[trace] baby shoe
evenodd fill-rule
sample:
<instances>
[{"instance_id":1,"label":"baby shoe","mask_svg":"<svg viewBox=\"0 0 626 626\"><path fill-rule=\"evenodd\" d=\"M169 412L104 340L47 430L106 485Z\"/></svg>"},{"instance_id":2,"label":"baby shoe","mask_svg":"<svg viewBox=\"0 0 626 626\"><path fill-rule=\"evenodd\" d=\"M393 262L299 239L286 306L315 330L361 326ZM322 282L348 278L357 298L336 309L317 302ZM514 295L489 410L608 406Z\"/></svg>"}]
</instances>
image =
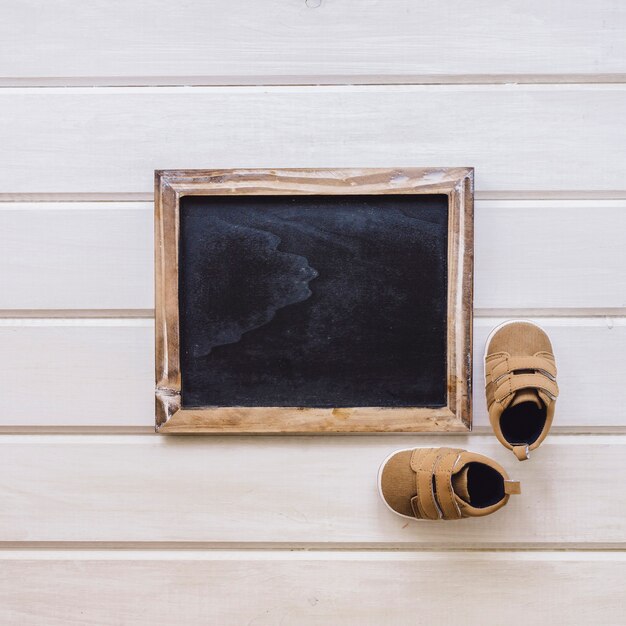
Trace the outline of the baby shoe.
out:
<instances>
[{"instance_id":1,"label":"baby shoe","mask_svg":"<svg viewBox=\"0 0 626 626\"><path fill-rule=\"evenodd\" d=\"M491 424L497 437L503 445L512 450L519 460L528 459L530 451L538 447L545 438L552 424L558 390L556 379L557 371L551 343L545 331L531 321L513 320L496 327L487 339L485 355L485 380L488 412Z\"/></svg>"},{"instance_id":2,"label":"baby shoe","mask_svg":"<svg viewBox=\"0 0 626 626\"><path fill-rule=\"evenodd\" d=\"M508 502L510 494L520 494L520 482L510 480L505 470L498 464L485 456L460 449L446 448L417 448L400 450L391 454L381 465L378 476L379 492L386 506L393 512L403 517L421 520L449 520L485 516L501 508Z\"/></svg>"}]
</instances>

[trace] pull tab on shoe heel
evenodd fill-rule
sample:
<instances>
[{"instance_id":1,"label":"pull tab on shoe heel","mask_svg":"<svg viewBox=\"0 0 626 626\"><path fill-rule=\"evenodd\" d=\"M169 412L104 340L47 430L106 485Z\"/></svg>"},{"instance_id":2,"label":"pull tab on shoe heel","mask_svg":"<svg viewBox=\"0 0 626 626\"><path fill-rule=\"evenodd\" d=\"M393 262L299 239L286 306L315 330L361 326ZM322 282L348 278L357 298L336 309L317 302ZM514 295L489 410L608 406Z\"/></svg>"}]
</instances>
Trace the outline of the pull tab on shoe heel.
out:
<instances>
[{"instance_id":1,"label":"pull tab on shoe heel","mask_svg":"<svg viewBox=\"0 0 626 626\"><path fill-rule=\"evenodd\" d=\"M519 481L505 480L504 483L504 490L505 494L510 495L517 494L521 494L521 486Z\"/></svg>"},{"instance_id":2,"label":"pull tab on shoe heel","mask_svg":"<svg viewBox=\"0 0 626 626\"><path fill-rule=\"evenodd\" d=\"M529 448L528 444L522 444L520 445L514 445L512 449L513 452L519 461L523 461L529 459Z\"/></svg>"}]
</instances>

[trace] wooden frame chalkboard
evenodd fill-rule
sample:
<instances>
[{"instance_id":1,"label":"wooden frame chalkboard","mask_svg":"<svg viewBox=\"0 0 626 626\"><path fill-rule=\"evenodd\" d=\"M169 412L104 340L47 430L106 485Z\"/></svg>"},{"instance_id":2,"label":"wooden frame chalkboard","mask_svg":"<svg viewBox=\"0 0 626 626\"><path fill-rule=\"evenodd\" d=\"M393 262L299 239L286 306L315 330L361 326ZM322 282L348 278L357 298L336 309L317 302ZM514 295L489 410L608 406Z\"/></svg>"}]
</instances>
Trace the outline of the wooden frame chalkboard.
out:
<instances>
[{"instance_id":1,"label":"wooden frame chalkboard","mask_svg":"<svg viewBox=\"0 0 626 626\"><path fill-rule=\"evenodd\" d=\"M473 219L473 168L417 169L298 169L168 170L155 172L156 386L156 430L165 433L293 433L463 431L471 430Z\"/></svg>"}]
</instances>

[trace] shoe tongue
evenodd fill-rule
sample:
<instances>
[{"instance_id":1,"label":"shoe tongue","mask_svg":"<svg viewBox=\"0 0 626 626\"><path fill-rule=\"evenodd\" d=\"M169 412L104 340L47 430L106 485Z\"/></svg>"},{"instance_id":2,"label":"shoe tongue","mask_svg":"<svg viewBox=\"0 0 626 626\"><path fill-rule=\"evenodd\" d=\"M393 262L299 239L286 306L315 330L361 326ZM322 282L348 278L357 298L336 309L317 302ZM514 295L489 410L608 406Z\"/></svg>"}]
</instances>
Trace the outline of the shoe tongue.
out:
<instances>
[{"instance_id":1,"label":"shoe tongue","mask_svg":"<svg viewBox=\"0 0 626 626\"><path fill-rule=\"evenodd\" d=\"M470 502L470 498L468 490L468 473L469 465L466 465L451 477L452 486L456 495L469 504Z\"/></svg>"},{"instance_id":2,"label":"shoe tongue","mask_svg":"<svg viewBox=\"0 0 626 626\"><path fill-rule=\"evenodd\" d=\"M520 389L514 396L509 406L511 407L515 406L524 402L532 402L536 404L538 408L542 407L541 399L536 391L532 389Z\"/></svg>"}]
</instances>

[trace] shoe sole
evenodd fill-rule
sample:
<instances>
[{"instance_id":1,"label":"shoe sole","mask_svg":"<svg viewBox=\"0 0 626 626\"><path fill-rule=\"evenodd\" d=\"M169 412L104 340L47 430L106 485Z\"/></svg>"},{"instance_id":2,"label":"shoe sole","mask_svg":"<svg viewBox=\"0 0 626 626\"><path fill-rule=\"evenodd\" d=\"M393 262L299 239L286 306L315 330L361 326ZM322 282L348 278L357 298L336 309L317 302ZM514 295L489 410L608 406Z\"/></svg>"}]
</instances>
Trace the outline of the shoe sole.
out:
<instances>
[{"instance_id":1,"label":"shoe sole","mask_svg":"<svg viewBox=\"0 0 626 626\"><path fill-rule=\"evenodd\" d=\"M382 473L385 465L393 456L399 453L412 450L416 448L406 448L393 451L387 456L379 466L378 475L378 491L381 499L387 509L397 516L417 522L439 521L435 520L420 519L415 517L402 514L394 510L387 502L383 495L382 488Z\"/></svg>"}]
</instances>

